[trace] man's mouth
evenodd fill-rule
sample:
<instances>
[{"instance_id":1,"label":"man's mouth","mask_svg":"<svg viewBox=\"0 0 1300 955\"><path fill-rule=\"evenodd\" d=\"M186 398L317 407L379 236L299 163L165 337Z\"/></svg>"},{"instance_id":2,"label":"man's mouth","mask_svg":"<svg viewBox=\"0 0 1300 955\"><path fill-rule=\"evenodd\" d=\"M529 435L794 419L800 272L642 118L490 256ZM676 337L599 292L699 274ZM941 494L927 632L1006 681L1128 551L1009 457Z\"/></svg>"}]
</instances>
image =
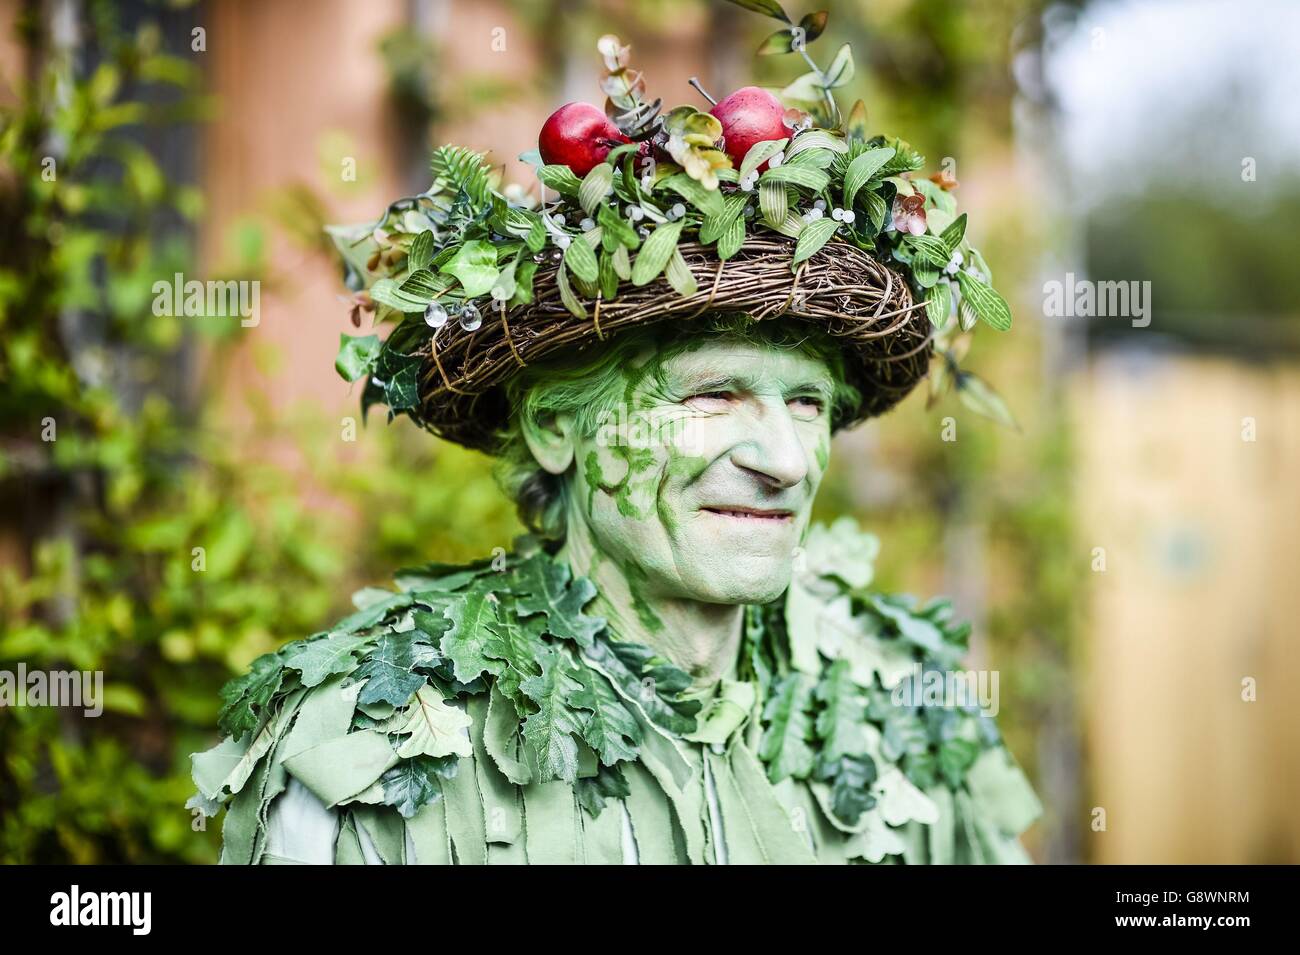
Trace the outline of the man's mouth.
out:
<instances>
[{"instance_id":1,"label":"man's mouth","mask_svg":"<svg viewBox=\"0 0 1300 955\"><path fill-rule=\"evenodd\" d=\"M740 520L754 522L781 523L793 520L793 511L781 509L766 509L741 506L704 506L701 510L724 517Z\"/></svg>"}]
</instances>

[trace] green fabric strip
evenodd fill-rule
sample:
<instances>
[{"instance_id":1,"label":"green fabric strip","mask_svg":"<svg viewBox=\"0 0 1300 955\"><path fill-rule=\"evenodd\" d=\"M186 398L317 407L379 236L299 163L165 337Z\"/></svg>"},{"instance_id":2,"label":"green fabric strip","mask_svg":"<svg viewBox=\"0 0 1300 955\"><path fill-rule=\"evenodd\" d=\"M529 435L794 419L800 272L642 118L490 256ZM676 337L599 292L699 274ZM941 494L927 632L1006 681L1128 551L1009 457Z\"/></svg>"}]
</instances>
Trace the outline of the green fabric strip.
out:
<instances>
[{"instance_id":1,"label":"green fabric strip","mask_svg":"<svg viewBox=\"0 0 1300 955\"><path fill-rule=\"evenodd\" d=\"M353 811L354 819L370 838L378 855L386 865L399 865L405 863L405 830L404 821L396 810L387 806L367 806L357 806Z\"/></svg>"},{"instance_id":2,"label":"green fabric strip","mask_svg":"<svg viewBox=\"0 0 1300 955\"><path fill-rule=\"evenodd\" d=\"M675 848L674 831L678 829L671 807L655 779L644 766L638 763L629 763L622 766L630 791L626 803L631 819L639 863L645 865L670 865L679 862Z\"/></svg>"},{"instance_id":3,"label":"green fabric strip","mask_svg":"<svg viewBox=\"0 0 1300 955\"><path fill-rule=\"evenodd\" d=\"M364 729L320 743L285 760L285 766L292 775L299 780L329 807L356 795L369 787L388 769L397 763L398 758L385 734Z\"/></svg>"},{"instance_id":4,"label":"green fabric strip","mask_svg":"<svg viewBox=\"0 0 1300 955\"><path fill-rule=\"evenodd\" d=\"M477 783L473 757L463 757L458 760L456 775L450 779L443 781L442 786L446 803L446 817L448 830L458 863L464 865L484 865L487 861L486 838L483 802Z\"/></svg>"},{"instance_id":5,"label":"green fabric strip","mask_svg":"<svg viewBox=\"0 0 1300 955\"><path fill-rule=\"evenodd\" d=\"M415 864L428 865L446 865L452 862L451 846L447 830L445 814L446 803L444 799L440 798L421 808L413 818L407 821L407 830L411 836L416 858L412 860Z\"/></svg>"},{"instance_id":6,"label":"green fabric strip","mask_svg":"<svg viewBox=\"0 0 1300 955\"><path fill-rule=\"evenodd\" d=\"M938 821L928 827L928 847L927 860L929 864L953 865L955 857L955 836L954 819L955 809L952 793L947 786L940 784L925 791L939 809Z\"/></svg>"},{"instance_id":7,"label":"green fabric strip","mask_svg":"<svg viewBox=\"0 0 1300 955\"><path fill-rule=\"evenodd\" d=\"M645 733L641 749L641 761L671 803L678 824L681 828L687 857L692 864L706 864L706 837L704 820L705 804L701 769L692 767L675 745L648 722L642 722Z\"/></svg>"},{"instance_id":8,"label":"green fabric strip","mask_svg":"<svg viewBox=\"0 0 1300 955\"><path fill-rule=\"evenodd\" d=\"M562 780L552 780L544 783L533 783L523 789L526 818L525 834L527 855L530 864L575 864L579 861L578 848L579 838L575 830L575 797L571 786Z\"/></svg>"},{"instance_id":9,"label":"green fabric strip","mask_svg":"<svg viewBox=\"0 0 1300 955\"><path fill-rule=\"evenodd\" d=\"M731 781L743 795L746 815L753 827L754 834L769 861L785 864L811 864L817 861L803 833L796 831L786 810L778 800L757 757L745 746L737 742L730 747L726 763L728 770L725 778Z\"/></svg>"},{"instance_id":10,"label":"green fabric strip","mask_svg":"<svg viewBox=\"0 0 1300 955\"><path fill-rule=\"evenodd\" d=\"M811 835L813 850L820 864L846 864L845 849L845 837L832 825L808 784L787 778L773 787L777 797L789 812L792 826L797 833Z\"/></svg>"},{"instance_id":11,"label":"green fabric strip","mask_svg":"<svg viewBox=\"0 0 1300 955\"><path fill-rule=\"evenodd\" d=\"M470 731L474 752L474 768L482 801L485 824L486 841L509 844L518 841L522 833L522 819L517 789L501 771L495 761L489 756L485 743L485 729L489 704L485 696L479 695L468 700L467 711L472 720Z\"/></svg>"},{"instance_id":12,"label":"green fabric strip","mask_svg":"<svg viewBox=\"0 0 1300 955\"><path fill-rule=\"evenodd\" d=\"M229 805L223 826L221 863L232 865L250 865L254 859L257 837L260 831L261 792L269 769L269 761L262 759L249 781L234 798Z\"/></svg>"},{"instance_id":13,"label":"green fabric strip","mask_svg":"<svg viewBox=\"0 0 1300 955\"><path fill-rule=\"evenodd\" d=\"M335 865L366 865L365 860L352 816L351 812L343 812L339 835L336 841L335 858Z\"/></svg>"},{"instance_id":14,"label":"green fabric strip","mask_svg":"<svg viewBox=\"0 0 1300 955\"><path fill-rule=\"evenodd\" d=\"M584 811L580 811L580 819L583 827L582 840L586 865L618 865L623 863L622 846L623 822L623 808L621 802L616 800L609 800L600 814L594 819Z\"/></svg>"}]
</instances>

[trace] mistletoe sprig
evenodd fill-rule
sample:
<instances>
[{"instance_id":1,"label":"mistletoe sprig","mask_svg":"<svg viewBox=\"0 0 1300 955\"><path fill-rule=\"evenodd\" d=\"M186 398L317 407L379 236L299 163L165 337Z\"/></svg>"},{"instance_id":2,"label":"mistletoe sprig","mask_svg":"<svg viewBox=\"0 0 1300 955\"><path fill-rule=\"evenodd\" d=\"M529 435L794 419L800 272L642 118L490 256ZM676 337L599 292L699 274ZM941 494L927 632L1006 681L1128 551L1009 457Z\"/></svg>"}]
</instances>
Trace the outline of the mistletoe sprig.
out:
<instances>
[{"instance_id":1,"label":"mistletoe sprig","mask_svg":"<svg viewBox=\"0 0 1300 955\"><path fill-rule=\"evenodd\" d=\"M931 401L952 388L969 408L1014 427L1005 405L985 382L958 367L977 323L1003 331L1011 328L1010 308L993 286L991 269L967 236L967 222L952 194L958 183L947 170L923 177L924 158L903 139L869 134L861 100L842 118L831 93L853 78L852 53L844 45L826 70L814 67L776 95L756 87L743 87L705 111L684 104L660 115L660 101L647 99L643 76L629 67L628 48L608 35L597 44L605 67L606 109L575 102L556 111L542 129L538 150L520 157L533 165L544 196L540 202L519 188L501 188L500 176L478 152L449 145L434 152L431 190L390 207L378 224L334 230L351 288L367 290L362 304L399 325L384 343L375 335L343 338L336 367L347 381L367 379L361 404L386 403L390 414L419 414L416 383L425 342L453 318L466 334L478 328L485 310L531 305L538 268L552 269L562 304L578 320L589 319L596 304L663 278L680 296L694 295L699 287L679 248L688 241L707 247L723 262L736 255L749 235L775 233L792 239L792 271L832 241L849 242L905 274L935 329L936 355L931 374ZM764 41L759 53L800 53L824 31L826 13L809 14L795 24L773 0L732 0L787 24ZM789 102L809 106L810 114L786 106Z\"/></svg>"}]
</instances>

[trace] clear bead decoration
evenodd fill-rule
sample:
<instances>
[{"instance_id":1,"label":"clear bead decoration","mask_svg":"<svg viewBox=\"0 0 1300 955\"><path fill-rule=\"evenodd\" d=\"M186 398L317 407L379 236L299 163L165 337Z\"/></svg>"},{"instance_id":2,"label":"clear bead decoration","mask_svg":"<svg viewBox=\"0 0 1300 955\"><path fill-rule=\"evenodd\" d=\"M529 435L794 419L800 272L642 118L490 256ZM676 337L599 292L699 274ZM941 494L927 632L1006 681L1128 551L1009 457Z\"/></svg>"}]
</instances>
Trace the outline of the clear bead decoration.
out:
<instances>
[{"instance_id":1,"label":"clear bead decoration","mask_svg":"<svg viewBox=\"0 0 1300 955\"><path fill-rule=\"evenodd\" d=\"M424 319L427 325L435 329L443 326L448 321L448 314L444 306L435 301L430 303L426 308L424 314Z\"/></svg>"},{"instance_id":2,"label":"clear bead decoration","mask_svg":"<svg viewBox=\"0 0 1300 955\"><path fill-rule=\"evenodd\" d=\"M472 303L467 303L460 309L458 318L460 327L466 331L475 331L482 325L482 317L480 311L476 305Z\"/></svg>"}]
</instances>

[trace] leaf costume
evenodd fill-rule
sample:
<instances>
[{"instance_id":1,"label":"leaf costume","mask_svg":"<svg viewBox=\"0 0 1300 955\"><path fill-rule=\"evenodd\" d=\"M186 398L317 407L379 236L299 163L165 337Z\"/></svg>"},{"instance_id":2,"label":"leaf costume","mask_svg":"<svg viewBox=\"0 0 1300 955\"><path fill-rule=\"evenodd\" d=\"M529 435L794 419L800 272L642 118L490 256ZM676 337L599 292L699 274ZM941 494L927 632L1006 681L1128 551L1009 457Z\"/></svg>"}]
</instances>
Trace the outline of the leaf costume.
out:
<instances>
[{"instance_id":1,"label":"leaf costume","mask_svg":"<svg viewBox=\"0 0 1300 955\"><path fill-rule=\"evenodd\" d=\"M222 744L194 757L195 806L212 815L226 804L221 862L229 864L348 863L1027 863L1018 837L1042 809L991 720L973 702L927 701L915 692L918 672L951 670L964 653L968 627L954 622L945 601L926 604L869 590L876 541L844 519L809 534L804 565L781 602L747 609L743 647L734 673L703 689L645 645L622 641L601 619L584 613L596 590L528 538L506 559L460 567L434 565L398 572L396 592L362 591L360 609L329 630L265 655L223 689Z\"/></svg>"}]
</instances>

